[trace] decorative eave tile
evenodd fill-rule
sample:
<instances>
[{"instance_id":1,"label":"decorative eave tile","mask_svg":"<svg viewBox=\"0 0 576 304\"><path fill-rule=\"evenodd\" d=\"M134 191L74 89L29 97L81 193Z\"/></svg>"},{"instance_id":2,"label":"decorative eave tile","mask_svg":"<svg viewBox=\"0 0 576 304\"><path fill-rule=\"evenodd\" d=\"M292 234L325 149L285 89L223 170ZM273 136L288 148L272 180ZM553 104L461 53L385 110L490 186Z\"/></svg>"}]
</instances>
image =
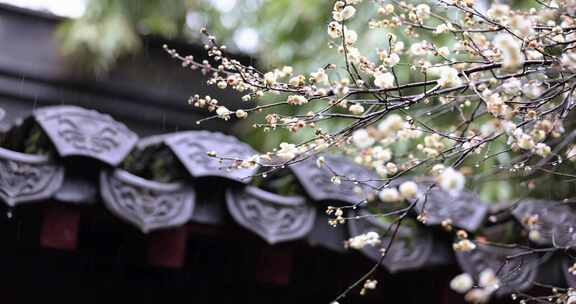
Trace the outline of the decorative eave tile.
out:
<instances>
[{"instance_id":1,"label":"decorative eave tile","mask_svg":"<svg viewBox=\"0 0 576 304\"><path fill-rule=\"evenodd\" d=\"M145 233L155 230L183 225L191 218L195 205L195 193L193 189L177 183L163 183L147 180L120 169L116 169L113 173L103 171L100 178L101 196L108 209L121 218L133 224Z\"/></svg>"},{"instance_id":2,"label":"decorative eave tile","mask_svg":"<svg viewBox=\"0 0 576 304\"><path fill-rule=\"evenodd\" d=\"M61 157L72 156L83 156L97 159L112 166L117 166L126 156L134 146L138 140L138 136L123 124L116 121L108 115L100 113L96 111L74 106L52 106L42 108L34 112L34 117L55 146L58 153Z\"/></svg>"},{"instance_id":3,"label":"decorative eave tile","mask_svg":"<svg viewBox=\"0 0 576 304\"><path fill-rule=\"evenodd\" d=\"M335 201L347 204L355 204L367 199L375 187L379 185L379 177L367 168L359 165L344 157L339 156L325 155L325 165L319 168L316 163L316 157L312 157L296 163L289 166L308 195L315 201ZM355 179L355 181L342 179L340 184L336 184L331 180L335 173L340 176L344 176Z\"/></svg>"},{"instance_id":4,"label":"decorative eave tile","mask_svg":"<svg viewBox=\"0 0 576 304\"><path fill-rule=\"evenodd\" d=\"M478 282L479 275L483 270L492 269L496 274L500 281L500 288L495 291L496 296L504 296L516 291L524 291L532 287L538 275L538 268L539 264L538 257L533 254L511 259L506 262L506 258L525 251L524 249L505 248L478 244L474 250L467 252L456 252L456 257L459 264L463 271L469 274Z\"/></svg>"},{"instance_id":5,"label":"decorative eave tile","mask_svg":"<svg viewBox=\"0 0 576 304\"><path fill-rule=\"evenodd\" d=\"M557 247L572 247L576 246L576 210L571 207L571 204L540 200L526 200L519 203L517 207L511 213L516 219L527 231L534 230L538 231L539 237L530 240L540 245L553 245ZM535 226L531 227L526 223L525 219L530 216L534 216L535 214L538 218Z\"/></svg>"},{"instance_id":6,"label":"decorative eave tile","mask_svg":"<svg viewBox=\"0 0 576 304\"><path fill-rule=\"evenodd\" d=\"M225 158L236 159L247 159L257 153L250 146L233 137L221 133L205 131L190 131L173 134L165 139L166 144L170 147L192 176L196 178L202 177L215 176L233 180L246 184L250 182L252 177L256 172L258 168L228 169L233 165L234 160L225 160L221 161L217 158L208 156L208 152L216 152L217 156Z\"/></svg>"},{"instance_id":7,"label":"decorative eave tile","mask_svg":"<svg viewBox=\"0 0 576 304\"><path fill-rule=\"evenodd\" d=\"M421 194L416 206L416 210L425 212L426 218L426 224L431 226L440 225L445 220L451 219L453 225L468 231L473 232L477 230L483 223L488 213L489 206L481 201L475 193L466 191L462 191L457 194L452 195L440 189L436 188L431 190L425 200L423 194L427 190L427 186L420 186Z\"/></svg>"},{"instance_id":8,"label":"decorative eave tile","mask_svg":"<svg viewBox=\"0 0 576 304\"><path fill-rule=\"evenodd\" d=\"M400 227L387 255L382 262L382 265L392 273L403 271L414 270L433 265L438 263L434 261L430 258L434 253L434 240L432 234L427 230L420 226L411 226L403 224ZM367 233L372 231L377 232L381 235L381 242L378 246L366 246L360 250L368 257L376 262L380 260L381 256L381 248L388 245L391 240L390 232L386 237L382 237L385 231L389 230L391 224L387 224L382 222L364 210L360 210L351 214L350 217L360 216L360 219L348 220L348 226L351 237Z\"/></svg>"},{"instance_id":9,"label":"decorative eave tile","mask_svg":"<svg viewBox=\"0 0 576 304\"><path fill-rule=\"evenodd\" d=\"M307 204L304 198L296 196L285 197L250 186L243 189L228 189L226 195L226 200L229 212L238 224L255 233L271 244L304 238L313 228L316 212L315 208Z\"/></svg>"},{"instance_id":10,"label":"decorative eave tile","mask_svg":"<svg viewBox=\"0 0 576 304\"><path fill-rule=\"evenodd\" d=\"M49 156L26 154L0 148L0 197L8 206L14 206L20 203L39 201L50 198L55 192L59 190L62 184L64 173L64 168L50 161Z\"/></svg>"}]
</instances>

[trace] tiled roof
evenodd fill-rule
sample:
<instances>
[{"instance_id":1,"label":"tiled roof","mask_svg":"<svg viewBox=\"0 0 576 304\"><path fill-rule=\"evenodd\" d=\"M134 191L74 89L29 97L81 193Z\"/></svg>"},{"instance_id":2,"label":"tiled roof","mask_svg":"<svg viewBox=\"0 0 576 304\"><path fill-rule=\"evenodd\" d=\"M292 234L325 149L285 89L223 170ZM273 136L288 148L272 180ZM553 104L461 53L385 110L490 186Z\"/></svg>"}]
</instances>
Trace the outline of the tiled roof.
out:
<instances>
[{"instance_id":1,"label":"tiled roof","mask_svg":"<svg viewBox=\"0 0 576 304\"><path fill-rule=\"evenodd\" d=\"M365 199L371 192L370 186L377 178L371 171L342 157L325 155L326 166L321 168L311 159L292 165L283 172L298 190L288 195L276 193L250 179L257 169L227 170L228 164L206 154L214 150L220 155L236 158L246 157L255 153L250 146L229 135L205 131L185 131L141 139L123 124L104 114L79 107L67 106L52 106L37 109L27 121L40 127L48 140L50 149L42 154L30 154L8 149L9 144L0 149L0 199L10 207L37 202L56 201L64 204L85 205L102 204L115 216L144 233L180 226L190 222L218 225L231 220L271 244L300 240L342 252L344 240L363 232L388 230L391 225L371 216L361 220L347 221L346 226L330 227L325 210L327 205L351 205ZM469 253L454 253L449 235L437 229L445 219L451 219L454 226L473 233L479 230L501 232L504 223L513 223L522 234L535 227L522 226L526 214L538 214L543 222L538 228L541 236L536 245L573 246L576 242L571 236L576 214L570 205L558 203L551 208L551 202L532 200L522 202L510 213L503 215L497 210L491 210L472 193L463 193L455 197L434 189L425 203L416 207L428 215L425 225L416 221L399 229L397 238L382 266L392 272L458 263L463 270L477 276L482 269L505 264L508 286L522 290L529 288L544 270L535 258L513 260L503 263L507 256L514 254L515 250L481 246ZM139 162L162 163L172 178L151 178L146 168L138 168ZM97 177L93 178L84 174L83 162L96 163ZM366 247L362 253L376 261L382 256L378 247ZM370 211L364 208L348 208L348 217L362 217ZM352 179L333 184L331 169ZM223 204L199 196L210 197L216 193L226 199ZM15 133L23 124L15 126L5 138ZM570 284L573 276L564 272ZM556 257L560 263L568 263L561 257ZM391 240L384 238L383 245Z\"/></svg>"}]
</instances>

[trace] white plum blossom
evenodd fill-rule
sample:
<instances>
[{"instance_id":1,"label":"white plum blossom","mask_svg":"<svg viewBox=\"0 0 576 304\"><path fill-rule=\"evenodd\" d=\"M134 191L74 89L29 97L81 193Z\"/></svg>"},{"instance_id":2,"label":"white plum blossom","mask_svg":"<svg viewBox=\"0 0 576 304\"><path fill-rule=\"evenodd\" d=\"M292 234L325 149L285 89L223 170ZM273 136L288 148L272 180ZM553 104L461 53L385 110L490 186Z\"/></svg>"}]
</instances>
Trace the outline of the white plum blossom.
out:
<instances>
[{"instance_id":1,"label":"white plum blossom","mask_svg":"<svg viewBox=\"0 0 576 304\"><path fill-rule=\"evenodd\" d=\"M529 60L542 60L543 58L543 54L540 52L536 50L531 50L529 49L525 51L526 57Z\"/></svg>"},{"instance_id":2,"label":"white plum blossom","mask_svg":"<svg viewBox=\"0 0 576 304\"><path fill-rule=\"evenodd\" d=\"M346 43L350 45L355 44L358 38L356 31L345 28L344 34Z\"/></svg>"},{"instance_id":3,"label":"white plum blossom","mask_svg":"<svg viewBox=\"0 0 576 304\"><path fill-rule=\"evenodd\" d=\"M566 159L570 160L571 161L576 161L576 145L574 145L570 147L566 150Z\"/></svg>"},{"instance_id":4,"label":"white plum blossom","mask_svg":"<svg viewBox=\"0 0 576 304\"><path fill-rule=\"evenodd\" d=\"M564 54L563 54L561 58L561 63L563 67L567 69L572 71L576 71L576 52L568 52Z\"/></svg>"},{"instance_id":5,"label":"white plum blossom","mask_svg":"<svg viewBox=\"0 0 576 304\"><path fill-rule=\"evenodd\" d=\"M386 162L386 168L388 172L389 175L393 175L397 173L398 171L398 166L396 164L392 162L388 162L387 164Z\"/></svg>"},{"instance_id":6,"label":"white plum blossom","mask_svg":"<svg viewBox=\"0 0 576 304\"><path fill-rule=\"evenodd\" d=\"M449 48L444 46L445 47L442 47L438 48L437 52L439 53L437 54L443 57L448 57L450 53L450 52Z\"/></svg>"},{"instance_id":7,"label":"white plum blossom","mask_svg":"<svg viewBox=\"0 0 576 304\"><path fill-rule=\"evenodd\" d=\"M383 6L384 7L379 8L378 13L383 16L386 16L391 14L395 11L395 7L391 4L389 3Z\"/></svg>"},{"instance_id":8,"label":"white plum blossom","mask_svg":"<svg viewBox=\"0 0 576 304\"><path fill-rule=\"evenodd\" d=\"M453 242L453 247L454 251L459 252L469 252L475 250L477 246L475 243L468 239L462 239L458 241L454 243Z\"/></svg>"},{"instance_id":9,"label":"white plum blossom","mask_svg":"<svg viewBox=\"0 0 576 304\"><path fill-rule=\"evenodd\" d=\"M394 87L395 82L395 78L393 74L389 72L385 72L387 73L377 73L373 76L375 76L374 83L377 87L385 89Z\"/></svg>"},{"instance_id":10,"label":"white plum blossom","mask_svg":"<svg viewBox=\"0 0 576 304\"><path fill-rule=\"evenodd\" d=\"M399 186L400 194L404 199L410 199L415 198L418 194L418 186L415 182L411 181L407 181L403 183Z\"/></svg>"},{"instance_id":11,"label":"white plum blossom","mask_svg":"<svg viewBox=\"0 0 576 304\"><path fill-rule=\"evenodd\" d=\"M465 178L463 174L456 170L452 168L445 168L439 176L439 183L441 188L449 193L453 193L453 194L461 192L465 186Z\"/></svg>"},{"instance_id":12,"label":"white plum blossom","mask_svg":"<svg viewBox=\"0 0 576 304\"><path fill-rule=\"evenodd\" d=\"M329 23L328 27L327 32L330 37L334 39L338 38L342 36L342 29L339 23L335 21L333 21Z\"/></svg>"},{"instance_id":13,"label":"white plum blossom","mask_svg":"<svg viewBox=\"0 0 576 304\"><path fill-rule=\"evenodd\" d=\"M519 132L519 135L516 136L518 145L521 149L527 150L531 150L535 145L533 138L529 135L524 133ZM522 131L521 129L517 129L517 131Z\"/></svg>"},{"instance_id":14,"label":"white plum blossom","mask_svg":"<svg viewBox=\"0 0 576 304\"><path fill-rule=\"evenodd\" d=\"M491 293L485 289L483 288L474 288L472 289L466 293L465 298L466 302L479 304L486 303L489 301Z\"/></svg>"},{"instance_id":15,"label":"white plum blossom","mask_svg":"<svg viewBox=\"0 0 576 304\"><path fill-rule=\"evenodd\" d=\"M523 65L525 60L521 48L522 46L520 41L519 41L509 34L498 34L494 39L494 45L499 49L502 54L503 60L502 67L507 70L514 70L518 68Z\"/></svg>"},{"instance_id":16,"label":"white plum blossom","mask_svg":"<svg viewBox=\"0 0 576 304\"><path fill-rule=\"evenodd\" d=\"M508 79L502 84L502 88L505 93L509 95L519 95L521 92L522 86L522 82L518 79L514 77Z\"/></svg>"},{"instance_id":17,"label":"white plum blossom","mask_svg":"<svg viewBox=\"0 0 576 304\"><path fill-rule=\"evenodd\" d=\"M391 160L392 156L392 152L391 150L386 148L386 149L380 146L379 146L372 148L372 155L374 158L375 159L384 162Z\"/></svg>"},{"instance_id":18,"label":"white plum blossom","mask_svg":"<svg viewBox=\"0 0 576 304\"><path fill-rule=\"evenodd\" d=\"M350 61L351 62L355 63L359 63L362 56L358 48L357 48L350 46L347 48L348 52L348 58ZM343 48L341 47L339 47L339 51L343 53Z\"/></svg>"},{"instance_id":19,"label":"white plum blossom","mask_svg":"<svg viewBox=\"0 0 576 304\"><path fill-rule=\"evenodd\" d=\"M324 84L328 82L328 77L324 69L321 68L317 70L317 72L310 73L310 77L313 82L320 84Z\"/></svg>"},{"instance_id":20,"label":"white plum blossom","mask_svg":"<svg viewBox=\"0 0 576 304\"><path fill-rule=\"evenodd\" d=\"M499 288L500 282L494 271L490 268L485 268L479 275L479 280L478 282L480 287L482 287L491 292L494 291Z\"/></svg>"},{"instance_id":21,"label":"white plum blossom","mask_svg":"<svg viewBox=\"0 0 576 304\"><path fill-rule=\"evenodd\" d=\"M398 54L394 53L393 53L388 56L384 58L383 57L383 61L388 67L392 67L396 65L400 62L400 58Z\"/></svg>"},{"instance_id":22,"label":"white plum blossom","mask_svg":"<svg viewBox=\"0 0 576 304\"><path fill-rule=\"evenodd\" d=\"M501 95L497 93L494 93L484 97L486 101L487 110L495 116L501 116L506 114L509 109ZM485 93L489 93L489 90L485 90Z\"/></svg>"},{"instance_id":23,"label":"white plum blossom","mask_svg":"<svg viewBox=\"0 0 576 304\"><path fill-rule=\"evenodd\" d=\"M386 188L382 190L381 190L378 195L379 199L383 202L389 203L398 202L401 200L401 196L399 191L395 188Z\"/></svg>"},{"instance_id":24,"label":"white plum blossom","mask_svg":"<svg viewBox=\"0 0 576 304\"><path fill-rule=\"evenodd\" d=\"M287 103L293 105L302 105L307 103L308 101L308 100L305 96L299 95L290 95L287 100Z\"/></svg>"},{"instance_id":25,"label":"white plum blossom","mask_svg":"<svg viewBox=\"0 0 576 304\"><path fill-rule=\"evenodd\" d=\"M355 131L354 131L352 135L352 141L356 147L360 149L364 149L369 147L373 145L375 143L375 139L370 135L366 129L360 129Z\"/></svg>"},{"instance_id":26,"label":"white plum blossom","mask_svg":"<svg viewBox=\"0 0 576 304\"><path fill-rule=\"evenodd\" d=\"M271 86L275 84L277 80L277 74L273 72L269 72L264 75L264 82L266 86Z\"/></svg>"},{"instance_id":27,"label":"white plum blossom","mask_svg":"<svg viewBox=\"0 0 576 304\"><path fill-rule=\"evenodd\" d=\"M436 164L431 168L430 173L431 175L436 177L440 176L441 173L445 170L445 166L442 164Z\"/></svg>"},{"instance_id":28,"label":"white plum blossom","mask_svg":"<svg viewBox=\"0 0 576 304\"><path fill-rule=\"evenodd\" d=\"M353 237L348 240L347 239L346 245L351 248L356 249L361 249L366 246L370 246L374 247L381 243L379 233L372 231L369 232Z\"/></svg>"},{"instance_id":29,"label":"white plum blossom","mask_svg":"<svg viewBox=\"0 0 576 304\"><path fill-rule=\"evenodd\" d=\"M353 114L358 115L362 114L365 110L363 106L360 104L353 104L347 109Z\"/></svg>"},{"instance_id":30,"label":"white plum blossom","mask_svg":"<svg viewBox=\"0 0 576 304\"><path fill-rule=\"evenodd\" d=\"M316 159L316 165L318 168L322 168L324 166L325 162L325 157L323 156L321 156Z\"/></svg>"},{"instance_id":31,"label":"white plum blossom","mask_svg":"<svg viewBox=\"0 0 576 304\"><path fill-rule=\"evenodd\" d=\"M544 143L539 143L535 145L534 149L536 154L542 157L546 157L547 156L551 153L551 149L550 146L549 146Z\"/></svg>"},{"instance_id":32,"label":"white plum blossom","mask_svg":"<svg viewBox=\"0 0 576 304\"><path fill-rule=\"evenodd\" d=\"M469 291L473 286L473 280L470 274L466 273L461 273L463 274L458 275L451 280L450 284L450 288L455 291L459 293L465 293Z\"/></svg>"},{"instance_id":33,"label":"white plum blossom","mask_svg":"<svg viewBox=\"0 0 576 304\"><path fill-rule=\"evenodd\" d=\"M249 158L245 160L242 161L240 165L240 168L255 168L258 164L261 158L261 156L257 154L254 154Z\"/></svg>"},{"instance_id":34,"label":"white plum blossom","mask_svg":"<svg viewBox=\"0 0 576 304\"><path fill-rule=\"evenodd\" d=\"M430 7L426 4L420 4L416 6L415 11L416 9L416 14L421 20L425 19L429 17L431 12Z\"/></svg>"},{"instance_id":35,"label":"white plum blossom","mask_svg":"<svg viewBox=\"0 0 576 304\"><path fill-rule=\"evenodd\" d=\"M452 23L443 23L438 25L437 25L433 33L435 34L439 34L446 33L446 32L454 30L454 25L453 27Z\"/></svg>"},{"instance_id":36,"label":"white plum blossom","mask_svg":"<svg viewBox=\"0 0 576 304\"><path fill-rule=\"evenodd\" d=\"M403 41L397 41L394 45L392 49L392 52L399 53L403 52L405 47L405 45Z\"/></svg>"},{"instance_id":37,"label":"white plum blossom","mask_svg":"<svg viewBox=\"0 0 576 304\"><path fill-rule=\"evenodd\" d=\"M294 159L297 155L299 151L296 145L284 142L280 144L280 148L276 153L276 155L280 158L284 160L290 160Z\"/></svg>"},{"instance_id":38,"label":"white plum blossom","mask_svg":"<svg viewBox=\"0 0 576 304\"><path fill-rule=\"evenodd\" d=\"M239 110L236 110L235 115L238 118L246 118L248 115L249 114L245 111L241 109L237 109Z\"/></svg>"},{"instance_id":39,"label":"white plum blossom","mask_svg":"<svg viewBox=\"0 0 576 304\"><path fill-rule=\"evenodd\" d=\"M418 43L413 43L410 48L410 53L415 56L423 56L427 54L427 41L423 41Z\"/></svg>"},{"instance_id":40,"label":"white plum blossom","mask_svg":"<svg viewBox=\"0 0 576 304\"><path fill-rule=\"evenodd\" d=\"M378 163L373 166L375 166L375 170L378 175L382 177L387 177L389 173L388 169L387 168L384 164Z\"/></svg>"},{"instance_id":41,"label":"white plum blossom","mask_svg":"<svg viewBox=\"0 0 576 304\"><path fill-rule=\"evenodd\" d=\"M522 90L523 94L527 97L531 99L535 99L540 97L540 96L543 92L543 88L541 83L538 81L531 81L523 85Z\"/></svg>"},{"instance_id":42,"label":"white plum blossom","mask_svg":"<svg viewBox=\"0 0 576 304\"><path fill-rule=\"evenodd\" d=\"M403 127L404 123L404 121L400 115L396 114L389 114L384 120L379 123L378 128L381 132L386 134L392 132L397 131Z\"/></svg>"},{"instance_id":43,"label":"white plum blossom","mask_svg":"<svg viewBox=\"0 0 576 304\"><path fill-rule=\"evenodd\" d=\"M540 231L535 229L531 229L528 234L528 238L532 241L537 242L541 240L541 235Z\"/></svg>"},{"instance_id":44,"label":"white plum blossom","mask_svg":"<svg viewBox=\"0 0 576 304\"><path fill-rule=\"evenodd\" d=\"M494 5L493 3L489 10L486 12L487 16L493 19L500 20L507 18L510 16L510 8L508 5L495 3Z\"/></svg>"},{"instance_id":45,"label":"white plum blossom","mask_svg":"<svg viewBox=\"0 0 576 304\"><path fill-rule=\"evenodd\" d=\"M229 109L228 109L224 106L219 106L216 110L216 114L217 114L219 118L226 120L230 119L230 115L231 113Z\"/></svg>"},{"instance_id":46,"label":"white plum blossom","mask_svg":"<svg viewBox=\"0 0 576 304\"><path fill-rule=\"evenodd\" d=\"M366 280L366 281L363 286L364 289L375 289L377 285L378 280Z\"/></svg>"},{"instance_id":47,"label":"white plum blossom","mask_svg":"<svg viewBox=\"0 0 576 304\"><path fill-rule=\"evenodd\" d=\"M342 16L343 20L346 20L352 18L355 14L356 10L354 6L348 5L342 11Z\"/></svg>"},{"instance_id":48,"label":"white plum blossom","mask_svg":"<svg viewBox=\"0 0 576 304\"><path fill-rule=\"evenodd\" d=\"M341 178L338 176L332 176L330 180L332 184L336 185L340 185L342 182Z\"/></svg>"},{"instance_id":49,"label":"white plum blossom","mask_svg":"<svg viewBox=\"0 0 576 304\"><path fill-rule=\"evenodd\" d=\"M353 6L349 5L340 10L341 11L333 11L333 19L337 21L342 21L347 20L353 17L356 11L356 10Z\"/></svg>"},{"instance_id":50,"label":"white plum blossom","mask_svg":"<svg viewBox=\"0 0 576 304\"><path fill-rule=\"evenodd\" d=\"M440 77L437 81L440 86L444 88L454 87L459 86L462 84L462 80L459 76L459 71L454 68L446 66L442 66L444 67L437 68L435 72L440 75Z\"/></svg>"},{"instance_id":51,"label":"white plum blossom","mask_svg":"<svg viewBox=\"0 0 576 304\"><path fill-rule=\"evenodd\" d=\"M534 33L533 26L531 19L524 16L518 15L516 15L510 19L510 25L516 35L518 35L522 37L526 37L533 34Z\"/></svg>"}]
</instances>

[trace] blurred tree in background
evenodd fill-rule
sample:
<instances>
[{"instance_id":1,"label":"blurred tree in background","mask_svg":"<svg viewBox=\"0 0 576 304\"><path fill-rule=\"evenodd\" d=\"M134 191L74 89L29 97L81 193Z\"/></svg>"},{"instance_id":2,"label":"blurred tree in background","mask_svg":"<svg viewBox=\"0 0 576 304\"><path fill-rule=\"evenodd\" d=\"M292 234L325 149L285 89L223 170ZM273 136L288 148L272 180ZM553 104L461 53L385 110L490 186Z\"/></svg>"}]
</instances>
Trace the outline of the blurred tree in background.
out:
<instances>
[{"instance_id":1,"label":"blurred tree in background","mask_svg":"<svg viewBox=\"0 0 576 304\"><path fill-rule=\"evenodd\" d=\"M180 0L163 1L159 0L150 1L128 0L89 0L82 18L66 20L59 28L57 35L61 43L61 52L74 63L88 72L99 74L107 72L120 57L138 52L142 48L141 34L151 34L158 35L168 38L174 38L182 36L186 13L185 2Z\"/></svg>"},{"instance_id":2,"label":"blurred tree in background","mask_svg":"<svg viewBox=\"0 0 576 304\"><path fill-rule=\"evenodd\" d=\"M325 11L331 7L333 1L329 0L152 0L145 1L133 0L88 0L84 14L81 18L67 20L61 26L57 34L61 44L61 52L74 64L88 73L103 74L110 70L120 57L139 52L143 46L141 39L143 35L151 35L197 43L201 43L201 28L206 27L223 39L231 52L248 54L257 58L258 65L265 68L281 65L288 62L297 69L311 72L313 68L332 62L342 63L342 57L327 47L326 26L331 18ZM247 126L244 130L246 140L259 149L268 149L291 136L288 131L276 137L278 142L272 142L269 137L265 142L260 131ZM369 10L367 5L364 16L359 10L357 24L367 21ZM367 32L358 31L360 38ZM373 39L361 39L370 43Z\"/></svg>"},{"instance_id":3,"label":"blurred tree in background","mask_svg":"<svg viewBox=\"0 0 576 304\"><path fill-rule=\"evenodd\" d=\"M154 35L166 38L197 42L200 38L199 28L207 27L224 39L231 51L246 53L257 57L262 65L273 65L283 62L295 62L298 67L305 67L310 62L322 57L321 50L326 47L325 25L328 21L325 9L331 5L329 0L308 1L304 0L153 0L146 1L131 0L88 0L85 13L81 18L68 20L61 26L58 35L62 42L62 52L93 72L102 73L110 69L121 56L137 52L142 48L140 35Z\"/></svg>"}]
</instances>

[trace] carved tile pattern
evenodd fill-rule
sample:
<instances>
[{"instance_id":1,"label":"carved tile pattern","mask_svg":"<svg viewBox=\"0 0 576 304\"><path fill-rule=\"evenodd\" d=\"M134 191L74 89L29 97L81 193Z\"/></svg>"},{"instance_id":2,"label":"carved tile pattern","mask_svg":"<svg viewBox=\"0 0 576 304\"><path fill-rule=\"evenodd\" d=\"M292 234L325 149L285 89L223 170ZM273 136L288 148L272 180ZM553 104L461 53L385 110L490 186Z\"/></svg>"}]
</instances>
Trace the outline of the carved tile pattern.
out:
<instances>
[{"instance_id":1,"label":"carved tile pattern","mask_svg":"<svg viewBox=\"0 0 576 304\"><path fill-rule=\"evenodd\" d=\"M488 212L488 205L484 203L473 192L462 192L457 195L453 196L442 190L436 189L430 192L426 201L424 199L420 199L417 204L417 208L419 211L424 208L427 218L426 225L438 225L447 219L451 219L454 225L460 228L470 231L475 231L481 226ZM419 188L426 189L424 186Z\"/></svg>"},{"instance_id":2,"label":"carved tile pattern","mask_svg":"<svg viewBox=\"0 0 576 304\"><path fill-rule=\"evenodd\" d=\"M308 195L315 201L336 201L351 204L355 204L365 199L375 186L379 186L378 177L368 169L354 163L346 158L334 156L325 155L326 165L320 168L316 165L316 159L312 157L292 165L290 167ZM362 183L352 181L342 180L340 184L334 184L331 180L334 175L330 170L331 169L340 176L345 176L349 178L354 178ZM356 192L355 189L360 189L360 192Z\"/></svg>"},{"instance_id":3,"label":"carved tile pattern","mask_svg":"<svg viewBox=\"0 0 576 304\"><path fill-rule=\"evenodd\" d=\"M216 158L207 156L207 152L214 151L221 157L235 159L246 159L257 153L248 145L241 142L234 137L225 135L221 133L202 131L191 131L178 133L168 137L165 141L185 166L193 177L218 176L248 184L252 178L248 178L256 173L257 168L237 169L230 169L234 160L228 160L220 161Z\"/></svg>"},{"instance_id":4,"label":"carved tile pattern","mask_svg":"<svg viewBox=\"0 0 576 304\"><path fill-rule=\"evenodd\" d=\"M101 193L104 201L109 210L121 218L137 226L144 232L181 225L186 223L192 216L195 204L195 193L191 188L187 188L179 184L168 184L155 182L146 180L131 174L125 171L117 170L113 174L106 172L102 172L101 177Z\"/></svg>"},{"instance_id":5,"label":"carved tile pattern","mask_svg":"<svg viewBox=\"0 0 576 304\"><path fill-rule=\"evenodd\" d=\"M398 233L391 246L388 254L382 262L382 265L392 273L400 271L419 269L427 265L431 258L434 246L434 241L430 232L419 226L403 225L399 228ZM389 228L389 224L384 223L373 217L368 216L361 219L348 221L348 225L351 237L352 237L372 231L378 232L381 236ZM390 245L391 237L390 232L386 237L382 238L380 246L366 246L361 250L366 256L375 261L379 260L381 256L381 247ZM362 210L350 216L358 215L363 216L368 215L367 211Z\"/></svg>"},{"instance_id":6,"label":"carved tile pattern","mask_svg":"<svg viewBox=\"0 0 576 304\"><path fill-rule=\"evenodd\" d=\"M541 200L527 200L520 203L512 212L513 216L523 225L526 230L533 228L537 229L540 233L540 239L534 241L540 245L554 245L558 247L572 247L576 246L576 210L571 205L558 202L545 201ZM534 215L538 214L538 223L535 228L526 226L523 220L526 216Z\"/></svg>"},{"instance_id":7,"label":"carved tile pattern","mask_svg":"<svg viewBox=\"0 0 576 304\"><path fill-rule=\"evenodd\" d=\"M124 125L114 120L109 116L95 111L73 106L55 106L39 109L34 114L36 119L46 133L54 144L60 156L84 156L98 159L110 165L115 166L121 162L135 145L138 138L136 134L130 130Z\"/></svg>"},{"instance_id":8,"label":"carved tile pattern","mask_svg":"<svg viewBox=\"0 0 576 304\"><path fill-rule=\"evenodd\" d=\"M47 157L36 155L29 155L7 150L0 148L0 197L4 202L10 206L14 206L19 203L43 200L49 198L61 187L64 173L63 168L53 163L50 163Z\"/></svg>"},{"instance_id":9,"label":"carved tile pattern","mask_svg":"<svg viewBox=\"0 0 576 304\"><path fill-rule=\"evenodd\" d=\"M476 249L469 252L457 252L456 255L458 262L463 270L473 276L477 280L480 273L485 269L490 268L496 272L501 283L499 289L495 292L497 296L501 296L506 295L514 291L523 291L529 289L536 279L538 272L538 258L534 255L528 255L523 257L512 259L506 264L506 257L523 251L520 249L511 249L482 245L478 245Z\"/></svg>"},{"instance_id":10,"label":"carved tile pattern","mask_svg":"<svg viewBox=\"0 0 576 304\"><path fill-rule=\"evenodd\" d=\"M232 216L238 224L257 234L271 244L298 239L305 237L313 228L316 211L312 206L307 205L304 199L300 197L286 197L267 192L254 187L246 187L248 188L235 190L229 189L227 192L226 199L228 208Z\"/></svg>"}]
</instances>

